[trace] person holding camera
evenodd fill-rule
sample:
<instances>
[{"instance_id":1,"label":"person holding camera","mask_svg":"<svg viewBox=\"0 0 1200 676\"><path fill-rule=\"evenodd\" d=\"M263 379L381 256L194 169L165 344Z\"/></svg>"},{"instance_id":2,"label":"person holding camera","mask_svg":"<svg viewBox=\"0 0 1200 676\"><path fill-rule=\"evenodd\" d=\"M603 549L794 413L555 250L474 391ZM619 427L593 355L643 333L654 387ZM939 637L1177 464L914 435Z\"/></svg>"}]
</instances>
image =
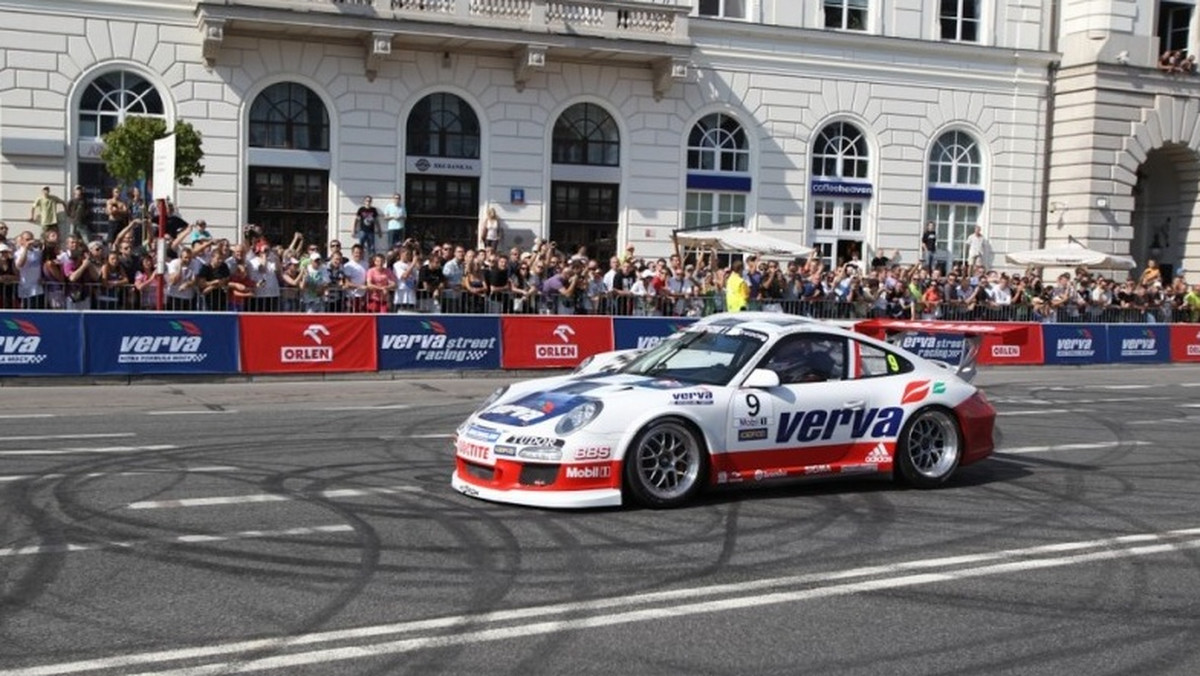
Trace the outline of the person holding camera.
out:
<instances>
[{"instance_id":1,"label":"person holding camera","mask_svg":"<svg viewBox=\"0 0 1200 676\"><path fill-rule=\"evenodd\" d=\"M23 309L46 309L46 301L42 280L43 244L41 240L34 237L33 232L25 231L18 236L17 241L16 265L19 272L18 295Z\"/></svg>"}]
</instances>

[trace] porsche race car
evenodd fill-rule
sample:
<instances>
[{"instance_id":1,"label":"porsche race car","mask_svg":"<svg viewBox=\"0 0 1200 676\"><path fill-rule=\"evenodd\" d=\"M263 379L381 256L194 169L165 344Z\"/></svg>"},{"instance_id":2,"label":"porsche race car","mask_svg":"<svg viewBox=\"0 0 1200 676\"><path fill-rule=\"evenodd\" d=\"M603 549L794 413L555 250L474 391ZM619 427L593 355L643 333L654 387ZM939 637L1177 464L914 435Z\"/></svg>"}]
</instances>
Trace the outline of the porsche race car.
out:
<instances>
[{"instance_id":1,"label":"porsche race car","mask_svg":"<svg viewBox=\"0 0 1200 676\"><path fill-rule=\"evenodd\" d=\"M896 346L825 322L786 314L741 312L707 317L646 350L598 354L571 374L518 382L495 391L456 431L453 487L466 495L493 501L552 508L579 508L620 505L627 501L658 509L685 504L707 487L858 473L886 473L922 489L945 484L960 467L983 459L992 452L995 411L983 393L955 372L971 370L971 355L965 355L960 370L923 359Z\"/></svg>"}]
</instances>

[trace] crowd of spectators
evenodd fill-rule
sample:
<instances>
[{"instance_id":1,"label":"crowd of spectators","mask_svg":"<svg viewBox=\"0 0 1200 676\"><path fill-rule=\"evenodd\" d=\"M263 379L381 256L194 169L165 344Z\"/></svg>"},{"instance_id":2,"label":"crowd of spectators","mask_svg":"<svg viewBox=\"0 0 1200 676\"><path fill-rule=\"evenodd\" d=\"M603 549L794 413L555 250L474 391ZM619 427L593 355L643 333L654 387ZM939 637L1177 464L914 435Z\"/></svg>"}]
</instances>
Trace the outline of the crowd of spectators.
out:
<instances>
[{"instance_id":1,"label":"crowd of spectators","mask_svg":"<svg viewBox=\"0 0 1200 676\"><path fill-rule=\"evenodd\" d=\"M1166 50L1160 57L1157 67L1162 73L1175 74L1193 75L1197 73L1197 65L1195 55L1187 55L1184 50Z\"/></svg>"},{"instance_id":2,"label":"crowd of spectators","mask_svg":"<svg viewBox=\"0 0 1200 676\"><path fill-rule=\"evenodd\" d=\"M33 205L30 218L43 232L23 231L10 240L7 225L0 223L0 308L129 310L159 308L160 289L164 308L174 311L501 313L594 314L694 317L727 310L760 309L829 318L891 317L921 319L1066 322L1145 322L1200 321L1200 285L1188 286L1182 277L1165 280L1152 259L1140 276L1105 276L1081 267L1048 280L1034 267L1019 273L989 269L980 255L946 266L935 260L936 236L931 222L922 231L920 261L904 265L897 252L864 263L852 249L847 259L831 264L816 254L792 259L769 259L711 251L644 259L632 245L608 260L593 260L585 245L566 253L555 242L535 239L531 247L500 248L501 229L493 212L482 219L476 247L450 242L424 246L390 227L377 252L374 237L362 237L364 221L378 220L368 198L358 212L353 230L359 241L345 250L336 238L325 247L296 234L289 243L270 242L259 227L246 226L240 243L214 237L202 219L189 224L171 209L166 230L166 262L159 266L152 210L112 195L107 226L93 230L71 218L69 235L62 239L51 215L81 198L79 189L70 204L50 194L48 187ZM397 194L378 222L403 219L402 202ZM977 228L972 252L986 244Z\"/></svg>"}]
</instances>

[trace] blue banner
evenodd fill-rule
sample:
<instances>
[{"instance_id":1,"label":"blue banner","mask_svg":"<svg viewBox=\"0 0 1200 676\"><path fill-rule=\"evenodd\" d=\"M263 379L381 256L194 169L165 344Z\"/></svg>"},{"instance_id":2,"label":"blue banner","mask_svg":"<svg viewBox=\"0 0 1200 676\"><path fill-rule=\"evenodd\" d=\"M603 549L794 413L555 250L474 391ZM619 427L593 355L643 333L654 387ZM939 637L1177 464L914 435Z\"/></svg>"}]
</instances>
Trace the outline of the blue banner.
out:
<instances>
[{"instance_id":1,"label":"blue banner","mask_svg":"<svg viewBox=\"0 0 1200 676\"><path fill-rule=\"evenodd\" d=\"M87 370L93 374L230 374L239 372L237 314L180 314L93 312L87 314L84 320L87 351Z\"/></svg>"},{"instance_id":2,"label":"blue banner","mask_svg":"<svg viewBox=\"0 0 1200 676\"><path fill-rule=\"evenodd\" d=\"M0 376L63 375L81 375L83 371L82 315L78 313L41 312L37 313L5 312L0 315Z\"/></svg>"},{"instance_id":3,"label":"blue banner","mask_svg":"<svg viewBox=\"0 0 1200 676\"><path fill-rule=\"evenodd\" d=\"M1109 360L1109 328L1104 325L1082 324L1046 324L1042 326L1043 332L1044 364L1087 364L1104 363Z\"/></svg>"},{"instance_id":4,"label":"blue banner","mask_svg":"<svg viewBox=\"0 0 1200 676\"><path fill-rule=\"evenodd\" d=\"M903 334L899 343L900 347L925 359L945 363L955 367L959 366L962 361L965 339L962 335L939 334L919 332Z\"/></svg>"},{"instance_id":5,"label":"blue banner","mask_svg":"<svg viewBox=\"0 0 1200 676\"><path fill-rule=\"evenodd\" d=\"M618 350L633 349L646 349L656 346L664 338L686 328L697 320L693 318L637 317L615 317L613 321L614 343L614 349Z\"/></svg>"},{"instance_id":6,"label":"blue banner","mask_svg":"<svg viewBox=\"0 0 1200 676\"><path fill-rule=\"evenodd\" d=\"M378 315L377 322L378 369L382 370L423 369L499 369L501 352L500 321L499 316L460 316Z\"/></svg>"},{"instance_id":7,"label":"blue banner","mask_svg":"<svg viewBox=\"0 0 1200 676\"><path fill-rule=\"evenodd\" d=\"M1146 324L1134 325L1110 324L1108 328L1109 348L1108 353L1109 361L1116 363L1167 363L1170 357L1169 340L1169 328L1165 325L1150 325Z\"/></svg>"}]
</instances>

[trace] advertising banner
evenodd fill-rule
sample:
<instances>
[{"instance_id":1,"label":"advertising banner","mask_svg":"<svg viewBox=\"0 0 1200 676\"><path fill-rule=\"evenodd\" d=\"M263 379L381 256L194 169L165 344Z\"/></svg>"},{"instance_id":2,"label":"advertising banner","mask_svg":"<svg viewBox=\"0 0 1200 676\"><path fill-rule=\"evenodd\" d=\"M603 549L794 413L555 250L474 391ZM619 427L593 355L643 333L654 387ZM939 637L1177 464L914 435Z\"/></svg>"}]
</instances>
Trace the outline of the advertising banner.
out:
<instances>
[{"instance_id":1,"label":"advertising banner","mask_svg":"<svg viewBox=\"0 0 1200 676\"><path fill-rule=\"evenodd\" d=\"M242 369L248 373L375 371L377 367L375 315L282 314L278 315L240 314Z\"/></svg>"},{"instance_id":2,"label":"advertising banner","mask_svg":"<svg viewBox=\"0 0 1200 676\"><path fill-rule=\"evenodd\" d=\"M1176 324L1170 326L1170 345L1171 361L1178 362L1200 362L1200 324Z\"/></svg>"},{"instance_id":3,"label":"advertising banner","mask_svg":"<svg viewBox=\"0 0 1200 676\"><path fill-rule=\"evenodd\" d=\"M655 346L664 338L682 330L697 320L692 318L642 317L613 317L614 342L616 350L635 349L647 349Z\"/></svg>"},{"instance_id":4,"label":"advertising banner","mask_svg":"<svg viewBox=\"0 0 1200 676\"><path fill-rule=\"evenodd\" d=\"M502 367L506 369L553 368L574 368L586 357L613 349L613 320L609 317L579 316L555 316L540 315L536 316L501 316Z\"/></svg>"},{"instance_id":5,"label":"advertising banner","mask_svg":"<svg viewBox=\"0 0 1200 676\"><path fill-rule=\"evenodd\" d=\"M1109 361L1116 363L1166 363L1171 355L1168 326L1163 325L1148 325L1144 324L1134 325L1110 324L1108 328L1109 344Z\"/></svg>"},{"instance_id":6,"label":"advertising banner","mask_svg":"<svg viewBox=\"0 0 1200 676\"><path fill-rule=\"evenodd\" d=\"M1108 329L1106 325L1090 324L1045 324L1042 328L1046 364L1085 364L1104 363L1108 361Z\"/></svg>"},{"instance_id":7,"label":"advertising banner","mask_svg":"<svg viewBox=\"0 0 1200 676\"><path fill-rule=\"evenodd\" d=\"M979 357L979 364L998 365L1008 364L1025 365L1041 365L1044 357L1042 325L1035 323L999 323L994 325L1018 330L1008 330L1001 333L984 335Z\"/></svg>"},{"instance_id":8,"label":"advertising banner","mask_svg":"<svg viewBox=\"0 0 1200 676\"><path fill-rule=\"evenodd\" d=\"M378 344L378 365L380 370L420 369L500 369L500 317L460 316L379 315L376 320Z\"/></svg>"},{"instance_id":9,"label":"advertising banner","mask_svg":"<svg viewBox=\"0 0 1200 676\"><path fill-rule=\"evenodd\" d=\"M217 374L238 372L238 326L234 314L179 314L92 312L84 317L87 371L92 374Z\"/></svg>"},{"instance_id":10,"label":"advertising banner","mask_svg":"<svg viewBox=\"0 0 1200 676\"><path fill-rule=\"evenodd\" d=\"M918 332L904 334L899 341L899 346L923 358L949 364L956 367L961 364L965 342L965 336L959 335Z\"/></svg>"},{"instance_id":11,"label":"advertising banner","mask_svg":"<svg viewBox=\"0 0 1200 676\"><path fill-rule=\"evenodd\" d=\"M79 375L83 373L83 319L80 313L6 313L0 316L0 376L69 375Z\"/></svg>"}]
</instances>

